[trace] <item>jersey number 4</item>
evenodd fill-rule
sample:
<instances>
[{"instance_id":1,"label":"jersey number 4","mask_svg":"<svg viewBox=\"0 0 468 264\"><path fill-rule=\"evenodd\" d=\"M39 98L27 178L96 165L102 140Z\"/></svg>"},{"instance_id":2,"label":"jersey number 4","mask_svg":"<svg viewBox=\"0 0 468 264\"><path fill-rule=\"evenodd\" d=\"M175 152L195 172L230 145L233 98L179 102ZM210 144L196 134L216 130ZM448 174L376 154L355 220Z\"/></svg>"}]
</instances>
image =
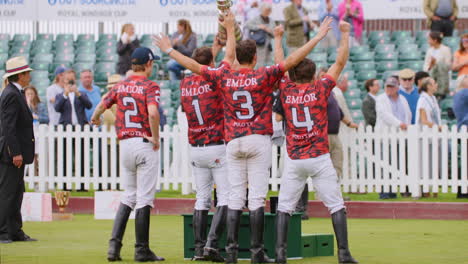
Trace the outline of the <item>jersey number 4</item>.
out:
<instances>
[{"instance_id":1,"label":"jersey number 4","mask_svg":"<svg viewBox=\"0 0 468 264\"><path fill-rule=\"evenodd\" d=\"M134 117L138 115L137 103L135 99L132 97L124 97L123 100L123 104L124 106L128 106L132 105L133 107L134 108L130 110L130 109L125 111L125 127L128 128L142 128L142 126L140 123L136 123L131 121L131 117Z\"/></svg>"},{"instance_id":2,"label":"jersey number 4","mask_svg":"<svg viewBox=\"0 0 468 264\"><path fill-rule=\"evenodd\" d=\"M309 107L304 107L303 109L304 111L305 121L299 121L298 118L298 110L296 107L292 107L291 109L293 118L293 125L298 128L302 128L305 127L307 128L307 132L309 132L312 130L314 123L311 118L311 113L310 115Z\"/></svg>"}]
</instances>

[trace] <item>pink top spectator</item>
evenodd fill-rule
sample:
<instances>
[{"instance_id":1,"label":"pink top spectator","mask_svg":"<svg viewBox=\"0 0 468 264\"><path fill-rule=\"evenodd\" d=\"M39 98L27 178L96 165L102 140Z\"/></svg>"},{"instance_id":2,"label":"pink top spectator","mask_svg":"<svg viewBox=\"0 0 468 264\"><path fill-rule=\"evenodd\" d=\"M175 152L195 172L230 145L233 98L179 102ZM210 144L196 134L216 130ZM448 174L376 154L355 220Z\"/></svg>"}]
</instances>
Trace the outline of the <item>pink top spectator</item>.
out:
<instances>
[{"instance_id":1,"label":"pink top spectator","mask_svg":"<svg viewBox=\"0 0 468 264\"><path fill-rule=\"evenodd\" d=\"M354 36L357 41L360 42L362 34L364 19L362 4L357 0L344 0L344 1L339 4L338 9L339 19L341 20L345 20L346 10L346 6L348 1L350 2L350 10L351 16L352 26L354 30ZM357 10L357 14L355 17L356 12Z\"/></svg>"}]
</instances>

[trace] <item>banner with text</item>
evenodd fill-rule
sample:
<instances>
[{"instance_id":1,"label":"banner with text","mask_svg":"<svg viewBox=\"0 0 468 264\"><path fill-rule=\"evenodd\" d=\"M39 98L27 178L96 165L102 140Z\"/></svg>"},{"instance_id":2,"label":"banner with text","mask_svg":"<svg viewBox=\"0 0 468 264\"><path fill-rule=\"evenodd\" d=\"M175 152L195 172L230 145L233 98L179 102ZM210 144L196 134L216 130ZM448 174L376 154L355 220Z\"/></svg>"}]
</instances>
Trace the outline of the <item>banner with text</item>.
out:
<instances>
[{"instance_id":1,"label":"banner with text","mask_svg":"<svg viewBox=\"0 0 468 264\"><path fill-rule=\"evenodd\" d=\"M71 20L110 21L168 22L172 22L182 18L194 21L216 21L217 13L216 0L0 0L0 20ZM422 1L410 0L361 0L364 10L365 19L421 19L425 18L422 7ZM283 20L283 9L291 4L291 0L267 0L273 4L273 12L272 17L276 20ZM303 0L303 4L310 12L310 17L314 20L318 19L318 10L321 0ZM234 0L234 10L238 17L242 17L245 12L247 5L247 0ZM468 1L459 1L459 18L468 18Z\"/></svg>"}]
</instances>

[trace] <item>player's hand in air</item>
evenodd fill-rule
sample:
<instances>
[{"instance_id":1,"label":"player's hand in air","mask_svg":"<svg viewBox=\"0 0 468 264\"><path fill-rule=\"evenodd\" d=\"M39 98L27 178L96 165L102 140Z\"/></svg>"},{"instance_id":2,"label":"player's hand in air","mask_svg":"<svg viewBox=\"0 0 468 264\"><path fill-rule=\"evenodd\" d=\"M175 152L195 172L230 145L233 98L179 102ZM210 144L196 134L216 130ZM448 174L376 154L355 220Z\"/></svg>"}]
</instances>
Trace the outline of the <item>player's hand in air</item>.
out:
<instances>
[{"instance_id":1,"label":"player's hand in air","mask_svg":"<svg viewBox=\"0 0 468 264\"><path fill-rule=\"evenodd\" d=\"M340 32L345 33L349 33L351 29L351 25L348 23L344 21L340 21L339 24L339 28Z\"/></svg>"},{"instance_id":2,"label":"player's hand in air","mask_svg":"<svg viewBox=\"0 0 468 264\"><path fill-rule=\"evenodd\" d=\"M316 36L321 39L323 39L331 29L331 24L333 20L331 17L326 17L321 23Z\"/></svg>"},{"instance_id":3,"label":"player's hand in air","mask_svg":"<svg viewBox=\"0 0 468 264\"><path fill-rule=\"evenodd\" d=\"M284 27L281 25L279 25L275 27L274 30L274 37L277 38L282 38L284 33Z\"/></svg>"},{"instance_id":4,"label":"player's hand in air","mask_svg":"<svg viewBox=\"0 0 468 264\"><path fill-rule=\"evenodd\" d=\"M160 149L160 144L159 139L160 138L156 139L152 137L145 136L146 139L153 144L153 150L156 151Z\"/></svg>"},{"instance_id":5,"label":"player's hand in air","mask_svg":"<svg viewBox=\"0 0 468 264\"><path fill-rule=\"evenodd\" d=\"M153 44L159 47L161 51L165 52L171 48L172 48L171 40L170 40L168 36L167 37L164 33L160 33L160 34L152 36Z\"/></svg>"}]
</instances>

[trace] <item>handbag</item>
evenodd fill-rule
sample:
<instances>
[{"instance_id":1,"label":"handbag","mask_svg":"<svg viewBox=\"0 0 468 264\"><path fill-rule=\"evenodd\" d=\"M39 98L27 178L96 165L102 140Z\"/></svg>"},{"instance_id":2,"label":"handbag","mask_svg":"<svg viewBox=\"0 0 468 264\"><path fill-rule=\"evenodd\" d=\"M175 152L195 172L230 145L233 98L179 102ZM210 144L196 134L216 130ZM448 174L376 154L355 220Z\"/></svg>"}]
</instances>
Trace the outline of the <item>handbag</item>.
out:
<instances>
[{"instance_id":1,"label":"handbag","mask_svg":"<svg viewBox=\"0 0 468 264\"><path fill-rule=\"evenodd\" d=\"M261 46L265 45L267 36L266 35L267 33L263 30L259 30L253 31L252 29L249 33L249 38L255 41L256 43L256 45Z\"/></svg>"}]
</instances>

